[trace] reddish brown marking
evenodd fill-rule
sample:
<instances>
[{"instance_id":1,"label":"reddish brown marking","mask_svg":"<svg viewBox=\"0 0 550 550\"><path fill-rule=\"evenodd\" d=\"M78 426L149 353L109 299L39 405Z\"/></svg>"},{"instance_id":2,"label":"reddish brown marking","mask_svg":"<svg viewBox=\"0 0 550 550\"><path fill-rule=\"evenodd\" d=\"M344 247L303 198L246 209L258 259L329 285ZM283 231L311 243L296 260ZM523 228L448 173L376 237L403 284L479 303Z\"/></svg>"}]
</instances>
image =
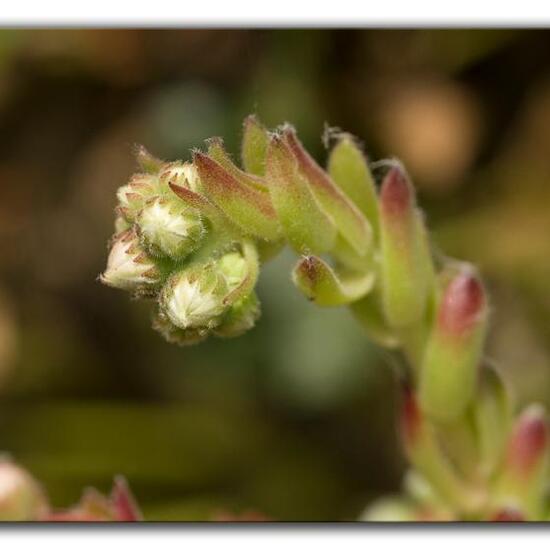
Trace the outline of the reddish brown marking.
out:
<instances>
[{"instance_id":1,"label":"reddish brown marking","mask_svg":"<svg viewBox=\"0 0 550 550\"><path fill-rule=\"evenodd\" d=\"M406 447L409 447L414 444L418 437L420 431L422 420L422 414L421 412L415 396L411 388L405 387L403 391L403 397L400 420L402 437Z\"/></svg>"},{"instance_id":2,"label":"reddish brown marking","mask_svg":"<svg viewBox=\"0 0 550 550\"><path fill-rule=\"evenodd\" d=\"M411 184L403 170L397 166L393 166L386 175L383 181L380 193L380 202L383 213L393 216L400 216L411 209L413 196Z\"/></svg>"},{"instance_id":3,"label":"reddish brown marking","mask_svg":"<svg viewBox=\"0 0 550 550\"><path fill-rule=\"evenodd\" d=\"M510 467L523 476L529 476L538 462L545 450L548 444L548 425L545 417L542 411L537 411L527 410L521 415L517 421L509 441L507 456L507 461Z\"/></svg>"},{"instance_id":4,"label":"reddish brown marking","mask_svg":"<svg viewBox=\"0 0 550 550\"><path fill-rule=\"evenodd\" d=\"M208 156L197 151L194 155L194 162L202 182L217 200L222 199L226 199L231 200L232 196L237 197L241 200L248 202L251 206L259 210L267 217L272 219L276 219L276 214L267 195L242 184L228 172L217 162Z\"/></svg>"},{"instance_id":5,"label":"reddish brown marking","mask_svg":"<svg viewBox=\"0 0 550 550\"><path fill-rule=\"evenodd\" d=\"M479 280L470 273L464 272L455 276L446 287L439 310L438 321L440 328L449 334L456 335L461 335L475 324L479 317L485 306L485 294L482 286Z\"/></svg>"}]
</instances>

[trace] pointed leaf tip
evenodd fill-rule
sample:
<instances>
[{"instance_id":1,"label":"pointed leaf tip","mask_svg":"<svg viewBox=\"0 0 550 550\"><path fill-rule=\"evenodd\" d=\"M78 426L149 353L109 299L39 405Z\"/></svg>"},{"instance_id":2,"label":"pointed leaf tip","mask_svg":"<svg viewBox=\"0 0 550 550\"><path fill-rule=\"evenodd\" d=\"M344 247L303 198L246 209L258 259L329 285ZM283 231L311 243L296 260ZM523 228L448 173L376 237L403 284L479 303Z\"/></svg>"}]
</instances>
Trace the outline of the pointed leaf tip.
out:
<instances>
[{"instance_id":1,"label":"pointed leaf tip","mask_svg":"<svg viewBox=\"0 0 550 550\"><path fill-rule=\"evenodd\" d=\"M317 304L323 306L337 306L352 303L364 297L372 288L374 281L374 275L370 273L349 273L344 276L338 274L321 259L315 256L306 256L299 261L292 274L294 283L306 296Z\"/></svg>"},{"instance_id":2,"label":"pointed leaf tip","mask_svg":"<svg viewBox=\"0 0 550 550\"><path fill-rule=\"evenodd\" d=\"M368 165L366 157L351 135L340 133L337 137L337 142L330 152L328 164L328 171L331 178L347 196L362 212L370 223L374 232L378 233L378 199L374 179Z\"/></svg>"},{"instance_id":3,"label":"pointed leaf tip","mask_svg":"<svg viewBox=\"0 0 550 550\"><path fill-rule=\"evenodd\" d=\"M260 176L265 175L265 168L267 151L269 140L269 134L267 130L259 121L255 115L249 115L245 120L243 124L243 135L241 151L242 161L244 167L247 172Z\"/></svg>"},{"instance_id":4,"label":"pointed leaf tip","mask_svg":"<svg viewBox=\"0 0 550 550\"><path fill-rule=\"evenodd\" d=\"M380 203L384 213L388 215L399 216L404 214L412 209L414 200L414 192L409 179L401 166L395 164L384 177L380 193Z\"/></svg>"},{"instance_id":5,"label":"pointed leaf tip","mask_svg":"<svg viewBox=\"0 0 550 550\"><path fill-rule=\"evenodd\" d=\"M328 174L321 168L306 150L299 140L293 127L285 125L282 130L283 138L296 159L300 172L306 179L314 195L324 210L336 226L344 238L360 256L368 254L372 240L372 229L368 221L358 208L332 180Z\"/></svg>"},{"instance_id":6,"label":"pointed leaf tip","mask_svg":"<svg viewBox=\"0 0 550 550\"><path fill-rule=\"evenodd\" d=\"M239 226L244 233L269 240L278 239L279 231L277 216L268 195L242 183L217 162L206 154L196 151L193 158L198 171L201 183L207 197L213 201L233 222Z\"/></svg>"},{"instance_id":7,"label":"pointed leaf tip","mask_svg":"<svg viewBox=\"0 0 550 550\"><path fill-rule=\"evenodd\" d=\"M287 145L279 135L272 135L268 146L266 166L266 178L272 202L286 237L293 248L300 253L322 253L331 249L336 239L336 229L329 218L321 208L308 186L306 180L299 174L296 160Z\"/></svg>"}]
</instances>

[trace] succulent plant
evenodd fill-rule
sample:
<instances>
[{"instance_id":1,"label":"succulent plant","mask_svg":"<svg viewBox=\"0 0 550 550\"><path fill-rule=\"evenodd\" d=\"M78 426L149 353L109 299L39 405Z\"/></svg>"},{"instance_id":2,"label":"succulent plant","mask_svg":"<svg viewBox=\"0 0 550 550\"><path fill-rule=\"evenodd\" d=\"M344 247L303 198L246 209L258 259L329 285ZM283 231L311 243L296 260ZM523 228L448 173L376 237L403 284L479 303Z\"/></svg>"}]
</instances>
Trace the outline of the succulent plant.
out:
<instances>
[{"instance_id":1,"label":"succulent plant","mask_svg":"<svg viewBox=\"0 0 550 550\"><path fill-rule=\"evenodd\" d=\"M245 119L242 146L242 168L234 163L218 137L207 142L204 151L193 151L192 162L163 163L139 147L137 157L142 171L118 190L116 233L102 282L157 301L153 325L170 343L193 344L211 336L234 337L252 328L259 316L259 303L254 291L261 265L287 244L299 255L291 279L305 297L322 307L347 306L376 343L403 353L409 365L404 375L400 436L411 467L403 482L403 494L373 503L361 517L367 520L476 520L499 521L542 520L550 517L546 491L548 476L548 421L544 409L534 404L516 416L510 392L496 369L489 366L482 355L490 308L485 289L473 265L445 258L435 261L423 213L417 207L414 187L403 165L395 158L377 163L376 177L355 138L344 132L333 132L326 171L308 153L289 124L269 132L253 115Z\"/></svg>"}]
</instances>

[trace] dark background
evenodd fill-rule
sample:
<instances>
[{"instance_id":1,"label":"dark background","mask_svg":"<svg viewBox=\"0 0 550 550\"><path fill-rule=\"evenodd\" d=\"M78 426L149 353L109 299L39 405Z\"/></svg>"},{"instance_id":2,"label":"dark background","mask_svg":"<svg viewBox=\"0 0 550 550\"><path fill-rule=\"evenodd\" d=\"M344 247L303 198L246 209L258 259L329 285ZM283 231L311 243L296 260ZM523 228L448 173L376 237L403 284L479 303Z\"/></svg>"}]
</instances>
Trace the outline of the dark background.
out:
<instances>
[{"instance_id":1,"label":"dark background","mask_svg":"<svg viewBox=\"0 0 550 550\"><path fill-rule=\"evenodd\" d=\"M254 509L277 519L332 520L354 519L377 494L398 491L404 463L394 428L394 357L370 343L345 309L321 310L309 305L288 281L293 255L287 252L264 268L259 286L264 315L254 330L237 340L211 340L192 349L170 346L151 330L149 306L99 284L114 219L115 191L133 172L132 144L142 143L161 158L188 159L190 149L213 135L223 136L230 150L237 156L243 116L254 111L272 127L287 120L295 124L305 144L321 160L325 157L321 139L325 123L356 133L373 160L396 155L405 162L416 183L438 250L479 264L492 292L492 328L488 353L511 381L520 403L537 400L550 404L550 35L549 31L483 30L3 30L0 41L0 446L42 481L56 507L76 502L84 485L107 491L115 473L126 475L148 519L208 519L219 513Z\"/></svg>"}]
</instances>

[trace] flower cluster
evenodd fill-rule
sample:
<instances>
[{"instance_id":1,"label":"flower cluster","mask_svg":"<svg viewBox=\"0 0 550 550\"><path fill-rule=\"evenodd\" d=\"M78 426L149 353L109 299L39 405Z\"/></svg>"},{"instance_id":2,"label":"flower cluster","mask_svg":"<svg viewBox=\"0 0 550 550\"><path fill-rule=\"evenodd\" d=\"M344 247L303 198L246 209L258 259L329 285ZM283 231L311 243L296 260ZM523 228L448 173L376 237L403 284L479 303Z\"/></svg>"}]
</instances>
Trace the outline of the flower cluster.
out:
<instances>
[{"instance_id":1,"label":"flower cluster","mask_svg":"<svg viewBox=\"0 0 550 550\"><path fill-rule=\"evenodd\" d=\"M245 235L216 203L202 193L203 189L197 163L174 162L166 163L154 158L143 148L139 148L137 154L138 161L143 172L135 175L118 190L117 218L106 269L99 279L107 285L129 291L136 297L155 299L158 305L152 325L169 341L181 344L192 344L205 338L211 333L221 336L237 336L252 326L259 315L259 304L254 291L258 270L258 254L254 235ZM205 162L216 162L205 156Z\"/></svg>"},{"instance_id":2,"label":"flower cluster","mask_svg":"<svg viewBox=\"0 0 550 550\"><path fill-rule=\"evenodd\" d=\"M194 151L191 163L163 163L140 149L137 156L143 171L118 191L117 229L103 282L141 296L155 298L159 308L153 325L171 342L194 343L210 335L235 336L252 327L260 310L254 290L260 266L286 243L300 255L292 274L293 283L307 298L320 306L348 306L370 337L380 345L402 351L410 367L403 375L406 390L402 419L403 443L413 468L406 480L406 497L376 503L364 516L371 519L546 519L549 513L544 494L547 475L547 419L540 406L529 407L514 423L510 395L496 371L485 365L483 353L489 310L486 292L473 266L445 258L434 260L424 218L417 205L414 188L403 166L395 159L378 162L375 179L369 162L352 136L342 132L330 131L332 147L324 170L305 149L289 124L270 132L251 116L244 123L241 168L234 164L219 139L208 140L206 152Z\"/></svg>"},{"instance_id":3,"label":"flower cluster","mask_svg":"<svg viewBox=\"0 0 550 550\"><path fill-rule=\"evenodd\" d=\"M10 460L3 457L0 461L0 521L78 522L112 521L125 522L133 522L142 520L141 513L131 493L125 480L120 476L115 479L111 494L107 498L93 488L85 490L79 503L71 508L64 510L56 510L52 508L48 500L46 493L39 483L24 469Z\"/></svg>"}]
</instances>

